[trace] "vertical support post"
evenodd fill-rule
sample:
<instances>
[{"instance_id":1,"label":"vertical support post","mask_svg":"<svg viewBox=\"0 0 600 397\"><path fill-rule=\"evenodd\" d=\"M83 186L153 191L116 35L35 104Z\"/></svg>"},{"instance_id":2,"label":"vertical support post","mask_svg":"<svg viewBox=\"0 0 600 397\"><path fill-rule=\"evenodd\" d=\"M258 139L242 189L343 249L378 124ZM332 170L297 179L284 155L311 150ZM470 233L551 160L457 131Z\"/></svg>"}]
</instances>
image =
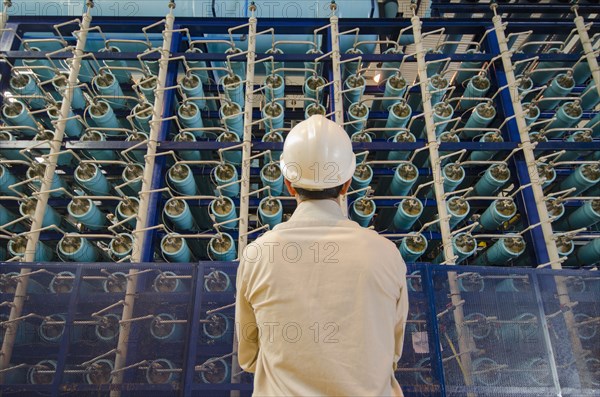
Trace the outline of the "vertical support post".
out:
<instances>
[{"instance_id":1,"label":"vertical support post","mask_svg":"<svg viewBox=\"0 0 600 397\"><path fill-rule=\"evenodd\" d=\"M134 244L131 262L137 263L141 261L145 239L147 235L146 231L151 193L150 193L160 130L165 109L165 91L168 68L168 63L173 35L174 18L173 11L175 5L172 0L169 4L170 11L165 20L165 25L157 82L151 127L147 145L147 153L145 157L145 164L140 193L139 216L134 233ZM122 320L128 320L132 318L137 289L138 271L131 268L129 274L123 308ZM119 335L115 360L115 370L123 368L126 364L128 344L132 323L127 322L120 325ZM124 371L119 371L113 376L112 384L118 385L123 382ZM121 390L111 390L110 397L120 397Z\"/></svg>"},{"instance_id":2,"label":"vertical support post","mask_svg":"<svg viewBox=\"0 0 600 397\"><path fill-rule=\"evenodd\" d=\"M573 5L572 9L576 16L574 20L581 44L585 54L588 65L592 73L592 76L598 93L600 96L600 68L598 62L594 53L593 47L586 28L584 18L577 13L578 7L577 5Z\"/></svg>"},{"instance_id":3,"label":"vertical support post","mask_svg":"<svg viewBox=\"0 0 600 397\"><path fill-rule=\"evenodd\" d=\"M73 52L73 61L70 67L69 76L60 111L60 117L57 121L53 140L49 143L50 149L43 180L42 180L31 228L32 232L27 235L27 244L23 262L34 262L36 250L38 244L44 216L48 202L49 194L57 165L58 157L56 153L60 152L67 120L71 107L74 89L78 84L77 79L79 75L82 59L92 19L91 11L94 6L93 0L87 0L87 9L83 15L77 40L76 46ZM21 316L24 303L27 296L27 286L29 278L26 274L30 273L31 268L23 268L21 272L21 282L17 285L9 317L9 321ZM7 327L2 345L2 353L0 359L0 370L9 367L18 325L18 321ZM4 376L0 374L0 382ZM3 27L5 20L3 14Z\"/></svg>"},{"instance_id":4,"label":"vertical support post","mask_svg":"<svg viewBox=\"0 0 600 397\"><path fill-rule=\"evenodd\" d=\"M453 251L449 221L449 217L445 203L441 163L438 149L439 145L436 136L433 118L433 108L431 102L431 95L428 88L427 68L425 58L425 51L422 39L421 23L420 19L416 14L416 4L411 4L413 15L411 19L416 50L419 83L422 95L422 99L432 175L433 176L435 197L437 206L444 258L447 264L454 265L456 258ZM462 334L464 315L462 307L460 303L461 299L457 279L457 273L448 271L448 276L452 306L456 307L453 313L458 336ZM471 344L463 338L458 339L460 354L456 359L462 361L463 374L465 385L469 386L473 384L471 373L471 358L469 352L471 348Z\"/></svg>"},{"instance_id":5,"label":"vertical support post","mask_svg":"<svg viewBox=\"0 0 600 397\"><path fill-rule=\"evenodd\" d=\"M553 270L562 268L554 236L541 185L532 144L530 140L522 106L519 97L514 71L502 20L496 11L497 7L495 3L491 5L494 15L492 19L507 83L507 88L510 95L520 138L523 153L532 184L529 188L533 195L540 222L539 228L541 228L549 261ZM575 325L574 316L571 310L565 310L564 319L567 326L575 359L576 365L580 374L586 374L587 370L584 361L583 349ZM560 305L566 308L572 307L567 287L562 277L555 277L555 281Z\"/></svg>"},{"instance_id":6,"label":"vertical support post","mask_svg":"<svg viewBox=\"0 0 600 397\"><path fill-rule=\"evenodd\" d=\"M244 124L241 177L240 202L240 213L238 247L238 260L242 257L244 250L247 245L247 240L249 213L250 187L250 177L253 117L255 69L256 51L257 19L255 16L256 6L253 1L249 6L250 16L248 26L248 41L246 74L245 93ZM239 374L241 370L237 357L238 342L236 333L234 333L233 340L233 352L231 378L231 383L235 384L240 382L240 378ZM232 390L230 394L233 397L239 396L239 391Z\"/></svg>"}]
</instances>

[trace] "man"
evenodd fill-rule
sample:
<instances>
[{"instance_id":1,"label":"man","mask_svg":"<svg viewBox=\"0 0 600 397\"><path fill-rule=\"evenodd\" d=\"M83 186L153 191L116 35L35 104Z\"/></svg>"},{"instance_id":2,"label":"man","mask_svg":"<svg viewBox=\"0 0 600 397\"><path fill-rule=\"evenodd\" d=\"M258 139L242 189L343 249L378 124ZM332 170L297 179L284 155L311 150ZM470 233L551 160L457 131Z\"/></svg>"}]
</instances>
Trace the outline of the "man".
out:
<instances>
[{"instance_id":1,"label":"man","mask_svg":"<svg viewBox=\"0 0 600 397\"><path fill-rule=\"evenodd\" d=\"M236 321L238 341L238 361L244 370L255 373L254 396L403 396L394 375L396 364L401 355L408 304L406 281L406 267L395 245L375 232L361 227L343 215L339 199L347 192L355 169L356 161L348 135L340 126L322 116L313 116L292 129L286 139L281 158L281 166L289 193L297 198L298 206L290 220L275 227L247 247L241 259L237 277Z\"/></svg>"}]
</instances>

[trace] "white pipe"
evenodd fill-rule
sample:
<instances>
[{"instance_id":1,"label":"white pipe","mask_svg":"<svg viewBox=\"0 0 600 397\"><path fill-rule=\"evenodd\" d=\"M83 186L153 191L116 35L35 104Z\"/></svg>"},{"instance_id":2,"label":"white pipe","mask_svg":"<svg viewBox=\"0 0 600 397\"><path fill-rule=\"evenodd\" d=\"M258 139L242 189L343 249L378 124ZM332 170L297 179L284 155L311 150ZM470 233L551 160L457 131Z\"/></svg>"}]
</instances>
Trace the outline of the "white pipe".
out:
<instances>
[{"instance_id":1,"label":"white pipe","mask_svg":"<svg viewBox=\"0 0 600 397\"><path fill-rule=\"evenodd\" d=\"M69 116L73 94L73 87L76 86L87 39L87 34L92 20L91 13L94 1L88 0L86 13L82 17L78 38L69 74L67 89L65 90L61 108L61 116L57 121L53 139L50 143L50 154L60 153L66 125L66 120ZM44 178L42 181L40 190L42 194L38 195L36 209L32 221L31 231L28 235L28 240L23 262L34 262L36 250L48 201L49 195L57 163L57 156L49 156L46 165ZM16 288L13 304L9 317L9 321L20 317L27 294L28 276L23 276ZM2 354L0 358L0 370L6 369L10 362L17 329L15 325L6 328L5 335L2 345ZM25 268L21 270L21 274L30 273L31 269ZM6 16L2 14L2 24L6 23ZM0 375L1 382L4 376Z\"/></svg>"},{"instance_id":2,"label":"white pipe","mask_svg":"<svg viewBox=\"0 0 600 397\"><path fill-rule=\"evenodd\" d=\"M174 22L173 10L176 4L169 3L170 10L164 21L165 27L163 34L164 39L162 46L157 83L150 134L147 143L147 152L144 169L138 214L139 218L133 233L134 238L131 262L142 262L142 248L144 244L147 227L147 215L149 211L149 205L150 193L157 149L157 143L162 123L156 122L161 120L164 108L164 88L166 84L168 62L172 40L172 33ZM131 268L128 279L119 333L112 384L121 384L123 379L123 369L126 363L129 337L131 327L129 321L132 317L137 289L137 270ZM110 397L120 397L121 390L114 390L110 392Z\"/></svg>"},{"instance_id":3,"label":"white pipe","mask_svg":"<svg viewBox=\"0 0 600 397\"><path fill-rule=\"evenodd\" d=\"M411 19L415 43L419 82L423 99L423 106L430 157L430 161L434 183L434 189L437 208L445 262L450 265L454 265L456 258L453 251L449 221L449 217L445 203L442 172L433 117L433 108L431 102L431 94L428 89L427 66L425 60L425 51L422 40L421 27L421 22L416 13L416 5L412 4L413 15ZM464 335L463 328L464 315L457 280L457 274L449 271L448 276L452 304L455 308L454 317L457 334ZM471 355L466 353L472 350L470 346L473 342L461 337L458 341L462 366L465 370L463 374L465 385L469 386L473 384L471 373Z\"/></svg>"},{"instance_id":4,"label":"white pipe","mask_svg":"<svg viewBox=\"0 0 600 397\"><path fill-rule=\"evenodd\" d=\"M593 46L588 34L583 17L577 14L577 6L575 5L573 9L577 17L574 20L579 37L585 54L588 65L592 73L598 95L600 95L600 68L594 51Z\"/></svg>"}]
</instances>

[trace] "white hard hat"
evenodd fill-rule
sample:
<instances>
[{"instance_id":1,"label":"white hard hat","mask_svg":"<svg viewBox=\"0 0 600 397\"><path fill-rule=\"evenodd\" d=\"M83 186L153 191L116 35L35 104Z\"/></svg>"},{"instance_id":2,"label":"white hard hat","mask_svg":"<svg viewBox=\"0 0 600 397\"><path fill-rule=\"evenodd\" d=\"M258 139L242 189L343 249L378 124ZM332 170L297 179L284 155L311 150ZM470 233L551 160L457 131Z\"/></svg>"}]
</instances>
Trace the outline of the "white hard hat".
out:
<instances>
[{"instance_id":1,"label":"white hard hat","mask_svg":"<svg viewBox=\"0 0 600 397\"><path fill-rule=\"evenodd\" d=\"M313 115L308 119L299 123L290 131L285 140L280 162L283 176L291 182L294 187L310 190L322 190L335 187L343 184L352 178L356 165L356 159L352 149L352 143L346 131L336 123L320 115Z\"/></svg>"}]
</instances>

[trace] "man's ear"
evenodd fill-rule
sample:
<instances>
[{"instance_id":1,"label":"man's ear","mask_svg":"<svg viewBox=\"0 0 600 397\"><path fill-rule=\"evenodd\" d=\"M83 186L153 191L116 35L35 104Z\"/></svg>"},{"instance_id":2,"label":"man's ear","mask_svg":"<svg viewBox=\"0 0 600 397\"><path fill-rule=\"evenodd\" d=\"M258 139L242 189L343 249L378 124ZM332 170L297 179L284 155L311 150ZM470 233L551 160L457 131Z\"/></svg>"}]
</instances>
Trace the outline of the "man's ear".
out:
<instances>
[{"instance_id":1,"label":"man's ear","mask_svg":"<svg viewBox=\"0 0 600 397\"><path fill-rule=\"evenodd\" d=\"M290 195L291 196L293 197L297 195L297 193L296 191L291 184L290 180L284 179L284 182L287 189Z\"/></svg>"},{"instance_id":2,"label":"man's ear","mask_svg":"<svg viewBox=\"0 0 600 397\"><path fill-rule=\"evenodd\" d=\"M340 195L343 195L347 193L349 189L351 182L351 180L348 180L343 186L340 192Z\"/></svg>"}]
</instances>

